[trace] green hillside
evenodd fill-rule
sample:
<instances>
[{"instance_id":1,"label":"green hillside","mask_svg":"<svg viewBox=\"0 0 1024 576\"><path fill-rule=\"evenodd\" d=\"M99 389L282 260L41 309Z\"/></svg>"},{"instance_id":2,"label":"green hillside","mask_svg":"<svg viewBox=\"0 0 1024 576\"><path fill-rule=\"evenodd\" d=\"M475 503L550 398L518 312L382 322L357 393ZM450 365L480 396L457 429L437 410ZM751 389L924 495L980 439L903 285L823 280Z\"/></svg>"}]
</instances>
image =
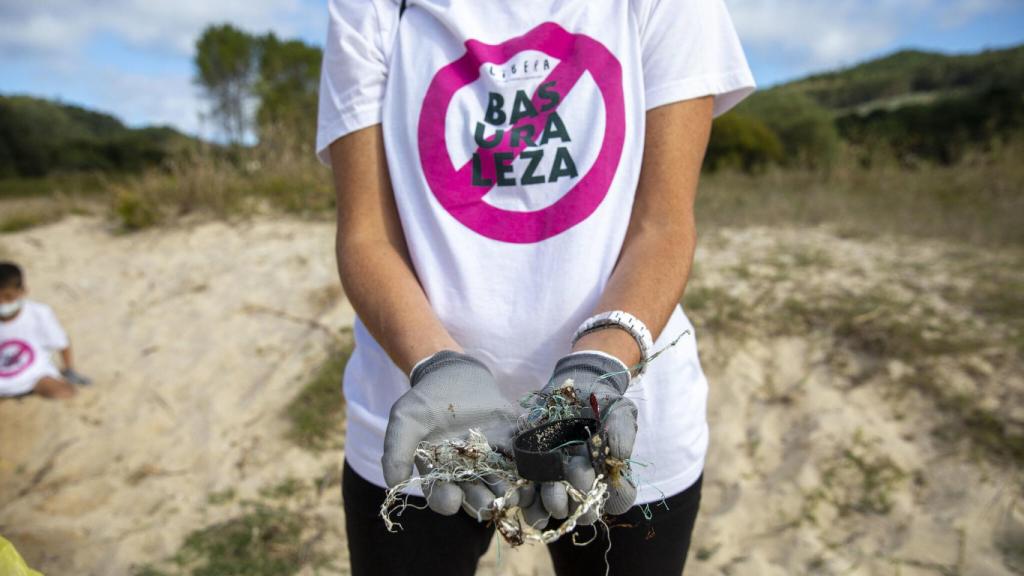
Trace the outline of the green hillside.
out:
<instances>
[{"instance_id":1,"label":"green hillside","mask_svg":"<svg viewBox=\"0 0 1024 576\"><path fill-rule=\"evenodd\" d=\"M804 93L823 107L839 112L868 112L881 108L897 108L903 105L926 104L945 97L980 93L995 89L1024 88L1024 46L1000 50L989 50L976 54L956 55L910 50L902 51L838 71L815 75L784 85L779 89Z\"/></svg>"},{"instance_id":2,"label":"green hillside","mask_svg":"<svg viewBox=\"0 0 1024 576\"><path fill-rule=\"evenodd\" d=\"M27 96L0 96L0 177L34 177L63 172L98 171L133 172L158 164L170 155L194 144L194 140L169 127L129 128L113 116L70 105Z\"/></svg>"},{"instance_id":3,"label":"green hillside","mask_svg":"<svg viewBox=\"0 0 1024 576\"><path fill-rule=\"evenodd\" d=\"M858 153L865 164L884 157L906 164L925 162L952 164L970 150L985 150L998 143L1019 137L1024 129L1024 45L1017 47L965 55L951 55L918 51L903 51L845 69L812 76L755 93L735 110L733 119L717 121L709 153L708 168L735 167L750 171L771 164L817 168L831 163L844 143Z\"/></svg>"}]
</instances>

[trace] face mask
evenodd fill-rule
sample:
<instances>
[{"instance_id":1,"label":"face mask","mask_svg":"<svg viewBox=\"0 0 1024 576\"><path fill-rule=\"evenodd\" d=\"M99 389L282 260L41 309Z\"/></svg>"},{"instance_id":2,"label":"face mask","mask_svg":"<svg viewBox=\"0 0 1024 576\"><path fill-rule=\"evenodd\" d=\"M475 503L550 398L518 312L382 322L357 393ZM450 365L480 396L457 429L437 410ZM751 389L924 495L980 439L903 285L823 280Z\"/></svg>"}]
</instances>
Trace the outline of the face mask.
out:
<instances>
[{"instance_id":1,"label":"face mask","mask_svg":"<svg viewBox=\"0 0 1024 576\"><path fill-rule=\"evenodd\" d=\"M12 302L0 304L0 317L9 317L13 316L19 312L22 308L23 300L19 299Z\"/></svg>"}]
</instances>

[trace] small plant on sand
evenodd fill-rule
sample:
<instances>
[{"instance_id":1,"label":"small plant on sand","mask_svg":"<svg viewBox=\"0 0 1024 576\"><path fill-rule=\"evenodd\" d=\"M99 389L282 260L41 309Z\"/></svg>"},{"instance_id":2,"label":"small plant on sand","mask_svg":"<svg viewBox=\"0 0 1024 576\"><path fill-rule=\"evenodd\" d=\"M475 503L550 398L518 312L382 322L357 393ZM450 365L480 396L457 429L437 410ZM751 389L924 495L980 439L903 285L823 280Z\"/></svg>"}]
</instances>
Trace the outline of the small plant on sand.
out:
<instances>
[{"instance_id":1,"label":"small plant on sand","mask_svg":"<svg viewBox=\"0 0 1024 576\"><path fill-rule=\"evenodd\" d=\"M260 495L266 498L278 500L287 500L307 490L310 487L294 477L290 477L283 480L274 486L260 490Z\"/></svg>"},{"instance_id":2,"label":"small plant on sand","mask_svg":"<svg viewBox=\"0 0 1024 576\"><path fill-rule=\"evenodd\" d=\"M810 493L805 500L804 516L816 522L818 505L825 504L831 506L840 517L855 514L887 514L892 508L891 496L907 475L889 456L876 451L877 442L871 442L858 430L853 436L850 443L840 446L836 455L823 463L821 470L821 485Z\"/></svg>"},{"instance_id":3,"label":"small plant on sand","mask_svg":"<svg viewBox=\"0 0 1024 576\"><path fill-rule=\"evenodd\" d=\"M228 488L221 491L210 493L207 498L208 503L211 505L221 505L229 503L235 499L236 495L236 491L232 488Z\"/></svg>"},{"instance_id":4,"label":"small plant on sand","mask_svg":"<svg viewBox=\"0 0 1024 576\"><path fill-rule=\"evenodd\" d=\"M967 440L978 455L986 455L996 460L1013 464L1019 467L1024 465L1024 433L1019 425L1002 416L995 410L985 407L977 396L951 390L943 386L941 376L930 370L920 370L902 379L901 383L909 389L915 390L932 399L946 418L933 430L933 434L939 439L952 444Z\"/></svg>"},{"instance_id":5,"label":"small plant on sand","mask_svg":"<svg viewBox=\"0 0 1024 576\"><path fill-rule=\"evenodd\" d=\"M261 503L249 503L247 510L237 516L190 533L178 551L166 566L146 565L136 569L133 576L286 576L298 573L306 566L323 567L326 559L315 548L323 531L322 522L314 517L282 507L268 506Z\"/></svg>"},{"instance_id":6,"label":"small plant on sand","mask_svg":"<svg viewBox=\"0 0 1024 576\"><path fill-rule=\"evenodd\" d=\"M748 310L748 306L738 299L719 289L697 285L693 285L686 290L682 304L687 313L693 320L699 329L704 329L712 332L730 330L734 331L739 330L743 327L745 314Z\"/></svg>"},{"instance_id":7,"label":"small plant on sand","mask_svg":"<svg viewBox=\"0 0 1024 576\"><path fill-rule=\"evenodd\" d=\"M330 350L326 359L311 379L284 410L290 425L288 436L293 442L306 449L317 451L337 446L341 433L341 426L344 415L344 407L341 391L342 379L347 362L352 350L351 334L344 334L342 342Z\"/></svg>"},{"instance_id":8,"label":"small plant on sand","mask_svg":"<svg viewBox=\"0 0 1024 576\"><path fill-rule=\"evenodd\" d=\"M781 331L800 333L808 329L824 329L850 348L858 352L878 357L901 359L913 364L932 356L972 352L984 346L984 342L976 335L970 333L935 309L898 299L880 288L868 293L852 295L805 298L790 298L782 303L783 316L789 320Z\"/></svg>"}]
</instances>

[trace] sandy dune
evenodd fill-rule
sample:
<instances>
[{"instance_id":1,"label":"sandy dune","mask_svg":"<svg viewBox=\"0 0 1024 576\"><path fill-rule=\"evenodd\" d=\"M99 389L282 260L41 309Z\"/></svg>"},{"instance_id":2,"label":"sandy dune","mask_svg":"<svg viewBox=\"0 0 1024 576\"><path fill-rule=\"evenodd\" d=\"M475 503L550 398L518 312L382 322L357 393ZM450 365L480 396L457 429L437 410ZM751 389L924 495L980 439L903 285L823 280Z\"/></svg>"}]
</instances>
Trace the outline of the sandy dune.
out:
<instances>
[{"instance_id":1,"label":"sandy dune","mask_svg":"<svg viewBox=\"0 0 1024 576\"><path fill-rule=\"evenodd\" d=\"M333 224L279 219L237 224L205 223L128 235L113 235L98 218L71 217L57 224L0 237L0 254L25 264L32 296L53 305L72 338L81 370L96 382L67 403L28 399L0 401L0 533L13 542L30 564L50 575L126 576L138 565L171 557L189 532L238 513L240 501L292 477L323 489L302 494L296 503L322 520L317 546L338 561L319 574L345 573L344 533L337 484L340 450L312 454L288 443L281 411L324 358L339 330L351 322L353 312L339 290L333 259ZM780 306L781 295L858 297L879 284L900 284L895 296L915 303L928 287L913 282L957 282L957 278L927 265L946 261L946 247L927 245L899 247L884 241L841 239L825 232L752 230L715 233L703 238L692 290L728 295L729 300L694 303L692 315L701 331L703 316L726 315L732 321L697 333L712 388L710 413L713 437L702 508L687 574L956 574L999 575L1024 573L1024 506L1019 465L932 433L947 421L922 394L893 392L903 375L922 368L836 348L841 344L815 331L769 331L755 311ZM977 371L949 368L950 385L966 385L1004 421L1024 427L1024 380L1019 357L1007 359L1006 351L982 349L968 358ZM480 573L549 574L550 568L542 549L504 550L499 564L494 545ZM209 497L231 488L239 495L234 502L214 506ZM913 262L925 263L924 272L906 272Z\"/></svg>"}]
</instances>

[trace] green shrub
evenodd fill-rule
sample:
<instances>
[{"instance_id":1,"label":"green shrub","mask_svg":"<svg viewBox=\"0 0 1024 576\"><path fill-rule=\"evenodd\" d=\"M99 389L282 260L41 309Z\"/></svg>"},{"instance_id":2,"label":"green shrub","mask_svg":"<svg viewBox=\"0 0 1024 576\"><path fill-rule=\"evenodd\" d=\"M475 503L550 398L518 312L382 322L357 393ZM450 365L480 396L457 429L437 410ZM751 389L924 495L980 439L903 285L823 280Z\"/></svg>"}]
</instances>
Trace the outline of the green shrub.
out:
<instances>
[{"instance_id":1,"label":"green shrub","mask_svg":"<svg viewBox=\"0 0 1024 576\"><path fill-rule=\"evenodd\" d=\"M734 112L718 118L714 121L704 166L708 170L713 171L725 168L739 169L749 173L759 171L768 165L781 163L784 158L783 146L777 135L760 119L739 113Z\"/></svg>"},{"instance_id":2,"label":"green shrub","mask_svg":"<svg viewBox=\"0 0 1024 576\"><path fill-rule=\"evenodd\" d=\"M150 197L143 196L129 188L124 188L115 193L113 200L113 211L118 221L119 226L125 231L138 231L153 226L162 220L159 208Z\"/></svg>"},{"instance_id":3,"label":"green shrub","mask_svg":"<svg viewBox=\"0 0 1024 576\"><path fill-rule=\"evenodd\" d=\"M802 93L793 90L773 89L755 94L738 108L741 112L759 119L775 134L782 143L784 155L783 165L813 168L828 168L836 158L840 143L838 132L830 112Z\"/></svg>"}]
</instances>

